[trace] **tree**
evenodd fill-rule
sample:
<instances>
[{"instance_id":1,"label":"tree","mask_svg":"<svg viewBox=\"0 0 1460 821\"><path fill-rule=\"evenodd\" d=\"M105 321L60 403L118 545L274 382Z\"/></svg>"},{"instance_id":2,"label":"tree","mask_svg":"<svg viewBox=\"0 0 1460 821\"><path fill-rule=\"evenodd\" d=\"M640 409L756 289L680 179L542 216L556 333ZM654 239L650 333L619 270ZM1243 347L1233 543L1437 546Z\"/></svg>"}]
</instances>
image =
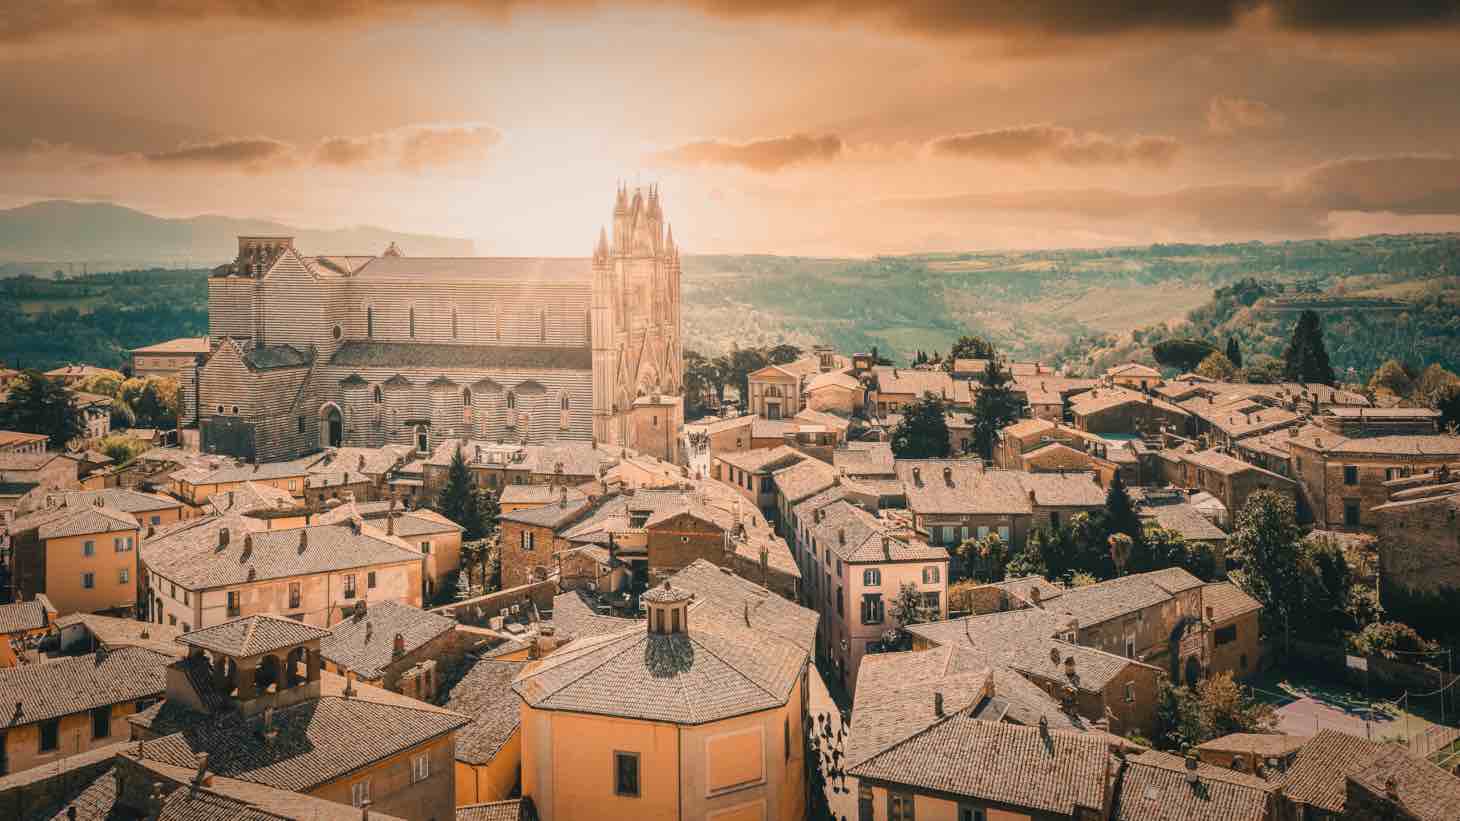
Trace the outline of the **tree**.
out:
<instances>
[{"instance_id":1,"label":"tree","mask_svg":"<svg viewBox=\"0 0 1460 821\"><path fill-rule=\"evenodd\" d=\"M1276 726L1277 719L1272 706L1258 700L1233 680L1231 673L1223 672L1202 680L1193 688L1163 683L1158 702L1156 745L1167 750L1184 751L1204 742L1234 733L1270 733Z\"/></svg>"},{"instance_id":2,"label":"tree","mask_svg":"<svg viewBox=\"0 0 1460 821\"><path fill-rule=\"evenodd\" d=\"M947 361L951 370L951 363L957 359L994 359L996 355L995 347L989 340L975 335L963 335L955 342L950 350Z\"/></svg>"},{"instance_id":3,"label":"tree","mask_svg":"<svg viewBox=\"0 0 1460 821\"><path fill-rule=\"evenodd\" d=\"M784 364L792 362L802 357L802 349L794 345L782 343L771 348L764 354L769 364Z\"/></svg>"},{"instance_id":4,"label":"tree","mask_svg":"<svg viewBox=\"0 0 1460 821\"><path fill-rule=\"evenodd\" d=\"M1304 575L1308 583L1304 599L1303 618L1301 626L1304 632L1325 637L1333 633L1349 629L1353 623L1348 611L1354 585L1354 576L1341 546L1330 538L1311 538L1303 540L1304 566L1313 569Z\"/></svg>"},{"instance_id":5,"label":"tree","mask_svg":"<svg viewBox=\"0 0 1460 821\"><path fill-rule=\"evenodd\" d=\"M933 616L917 586L911 582L905 582L900 585L898 592L890 603L890 610L900 627L904 628L910 625L928 622Z\"/></svg>"},{"instance_id":6,"label":"tree","mask_svg":"<svg viewBox=\"0 0 1460 821\"><path fill-rule=\"evenodd\" d=\"M1201 361L1195 372L1200 375L1216 381L1230 381L1236 376L1237 370L1232 361L1226 356L1219 352L1214 352Z\"/></svg>"},{"instance_id":7,"label":"tree","mask_svg":"<svg viewBox=\"0 0 1460 821\"><path fill-rule=\"evenodd\" d=\"M891 447L898 459L942 458L949 455L950 447L944 401L934 394L926 394L903 408L903 417L894 430L891 437Z\"/></svg>"},{"instance_id":8,"label":"tree","mask_svg":"<svg viewBox=\"0 0 1460 821\"><path fill-rule=\"evenodd\" d=\"M1296 521L1295 505L1290 497L1275 491L1263 489L1252 493L1237 516L1235 529L1229 544L1229 555L1242 567L1241 571L1231 574L1237 585L1263 605L1262 618L1266 630L1271 636L1274 628L1281 629L1286 641L1292 625L1302 611L1306 589L1304 552Z\"/></svg>"},{"instance_id":9,"label":"tree","mask_svg":"<svg viewBox=\"0 0 1460 821\"><path fill-rule=\"evenodd\" d=\"M996 532L990 532L986 537L967 539L955 550L968 575L977 577L986 582L996 582L1004 580L1008 561L1008 547Z\"/></svg>"},{"instance_id":10,"label":"tree","mask_svg":"<svg viewBox=\"0 0 1460 821\"><path fill-rule=\"evenodd\" d=\"M113 371L100 371L85 378L74 386L77 391L96 394L114 398L120 385L125 381L125 377L120 373Z\"/></svg>"},{"instance_id":11,"label":"tree","mask_svg":"<svg viewBox=\"0 0 1460 821\"><path fill-rule=\"evenodd\" d=\"M179 383L173 378L149 376L129 379L119 384L115 399L129 409L137 424L150 427L170 427L175 425L180 410L181 396Z\"/></svg>"},{"instance_id":12,"label":"tree","mask_svg":"<svg viewBox=\"0 0 1460 821\"><path fill-rule=\"evenodd\" d=\"M1193 371L1205 358L1218 351L1213 345L1202 340L1185 338L1163 340L1152 347L1152 355L1158 364L1185 372Z\"/></svg>"},{"instance_id":13,"label":"tree","mask_svg":"<svg viewBox=\"0 0 1460 821\"><path fill-rule=\"evenodd\" d=\"M499 497L497 493L485 488L480 488L475 492L476 500L475 521L477 525L478 538L485 539L491 536L497 532L500 510Z\"/></svg>"},{"instance_id":14,"label":"tree","mask_svg":"<svg viewBox=\"0 0 1460 821\"><path fill-rule=\"evenodd\" d=\"M1108 538L1110 554L1118 575L1125 575L1131 556L1134 540L1125 533L1117 532L1111 534Z\"/></svg>"},{"instance_id":15,"label":"tree","mask_svg":"<svg viewBox=\"0 0 1460 821\"><path fill-rule=\"evenodd\" d=\"M684 355L684 379L686 398L686 414L691 418L698 418L713 404L718 404L718 400L722 398L725 379L718 365L718 360L712 360L695 351L686 351Z\"/></svg>"},{"instance_id":16,"label":"tree","mask_svg":"<svg viewBox=\"0 0 1460 821\"><path fill-rule=\"evenodd\" d=\"M1238 341L1235 336L1229 336L1227 341L1226 350L1226 357L1235 368L1243 368L1242 353Z\"/></svg>"},{"instance_id":17,"label":"tree","mask_svg":"<svg viewBox=\"0 0 1460 821\"><path fill-rule=\"evenodd\" d=\"M1010 388L1011 377L995 358L989 360L981 377L973 411L973 448L984 460L990 460L1000 431L1022 418L1026 402Z\"/></svg>"},{"instance_id":18,"label":"tree","mask_svg":"<svg viewBox=\"0 0 1460 821\"><path fill-rule=\"evenodd\" d=\"M1248 382L1255 384L1277 384L1283 380L1283 364L1278 360L1272 357L1264 355L1257 355L1252 362L1243 369L1243 378Z\"/></svg>"},{"instance_id":19,"label":"tree","mask_svg":"<svg viewBox=\"0 0 1460 821\"><path fill-rule=\"evenodd\" d=\"M60 381L50 379L38 370L27 370L11 382L8 398L0 408L0 428L49 436L48 446L54 449L60 449L84 432L84 423L72 393Z\"/></svg>"},{"instance_id":20,"label":"tree","mask_svg":"<svg viewBox=\"0 0 1460 821\"><path fill-rule=\"evenodd\" d=\"M1035 529L1029 533L1024 549L1011 557L1005 567L1005 578L1018 578L1028 576L1049 577L1049 571L1044 558L1047 549L1046 545L1050 538L1043 529Z\"/></svg>"},{"instance_id":21,"label":"tree","mask_svg":"<svg viewBox=\"0 0 1460 821\"><path fill-rule=\"evenodd\" d=\"M1437 363L1432 363L1424 369L1414 381L1414 396L1433 406L1437 400L1453 389L1460 385L1460 378L1442 366Z\"/></svg>"},{"instance_id":22,"label":"tree","mask_svg":"<svg viewBox=\"0 0 1460 821\"><path fill-rule=\"evenodd\" d=\"M1460 385L1450 385L1439 393L1433 401L1433 407L1441 413L1440 423L1445 430L1454 430L1460 426Z\"/></svg>"},{"instance_id":23,"label":"tree","mask_svg":"<svg viewBox=\"0 0 1460 821\"><path fill-rule=\"evenodd\" d=\"M1104 524L1110 532L1123 534L1138 543L1143 534L1143 524L1136 510L1120 473L1116 471L1106 493L1104 513Z\"/></svg>"},{"instance_id":24,"label":"tree","mask_svg":"<svg viewBox=\"0 0 1460 821\"><path fill-rule=\"evenodd\" d=\"M1203 581L1211 581L1217 577L1215 558L1210 550L1202 546L1189 543L1177 532L1149 523L1143 529L1142 543L1143 563L1138 568L1149 571L1175 567L1184 569Z\"/></svg>"},{"instance_id":25,"label":"tree","mask_svg":"<svg viewBox=\"0 0 1460 821\"><path fill-rule=\"evenodd\" d=\"M1411 653L1424 652L1434 650L1437 645L1424 639L1411 627L1400 622L1391 621L1368 624L1358 633L1349 636L1348 646L1352 651L1362 655L1381 655L1392 657L1396 651Z\"/></svg>"},{"instance_id":26,"label":"tree","mask_svg":"<svg viewBox=\"0 0 1460 821\"><path fill-rule=\"evenodd\" d=\"M104 438L96 444L96 449L110 458L119 466L129 463L149 447L148 443L122 435L113 435Z\"/></svg>"},{"instance_id":27,"label":"tree","mask_svg":"<svg viewBox=\"0 0 1460 821\"><path fill-rule=\"evenodd\" d=\"M1405 367L1397 359L1389 359L1374 372L1368 384L1368 388L1375 393L1386 392L1397 397L1409 397L1415 390L1415 384Z\"/></svg>"},{"instance_id":28,"label":"tree","mask_svg":"<svg viewBox=\"0 0 1460 821\"><path fill-rule=\"evenodd\" d=\"M462 449L459 445L453 454L446 481L441 490L436 501L436 508L439 513L465 529L464 539L481 539L480 524L479 501L466 464Z\"/></svg>"},{"instance_id":29,"label":"tree","mask_svg":"<svg viewBox=\"0 0 1460 821\"><path fill-rule=\"evenodd\" d=\"M1325 346L1321 320L1316 312L1309 309L1303 311L1294 327L1291 338L1283 353L1285 381L1333 385L1336 380Z\"/></svg>"}]
</instances>

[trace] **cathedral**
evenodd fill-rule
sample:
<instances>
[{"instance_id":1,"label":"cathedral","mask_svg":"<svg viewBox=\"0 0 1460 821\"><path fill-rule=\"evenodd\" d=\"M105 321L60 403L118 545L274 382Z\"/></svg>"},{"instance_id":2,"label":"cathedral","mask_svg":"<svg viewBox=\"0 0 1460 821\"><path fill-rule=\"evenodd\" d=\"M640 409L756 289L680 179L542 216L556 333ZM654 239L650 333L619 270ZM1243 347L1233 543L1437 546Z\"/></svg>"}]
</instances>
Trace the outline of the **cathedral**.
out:
<instances>
[{"instance_id":1,"label":"cathedral","mask_svg":"<svg viewBox=\"0 0 1460 821\"><path fill-rule=\"evenodd\" d=\"M567 439L621 445L674 462L682 409L680 259L655 187L634 191L617 189L611 232L601 229L591 258L414 258L393 245L378 256L305 256L288 237L239 237L237 259L214 270L209 278L209 356L183 379L184 424L197 424L201 449L263 462L285 460L327 447L408 444L425 454L448 438L533 444Z\"/></svg>"}]
</instances>

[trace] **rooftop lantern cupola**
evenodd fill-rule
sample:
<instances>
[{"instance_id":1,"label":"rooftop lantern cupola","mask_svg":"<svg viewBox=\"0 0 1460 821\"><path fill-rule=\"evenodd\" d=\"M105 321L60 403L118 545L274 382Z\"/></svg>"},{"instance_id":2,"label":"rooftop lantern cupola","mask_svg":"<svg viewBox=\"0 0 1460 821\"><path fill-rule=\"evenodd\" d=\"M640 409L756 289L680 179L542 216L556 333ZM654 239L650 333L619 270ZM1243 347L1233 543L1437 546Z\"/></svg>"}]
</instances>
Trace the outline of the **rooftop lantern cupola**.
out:
<instances>
[{"instance_id":1,"label":"rooftop lantern cupola","mask_svg":"<svg viewBox=\"0 0 1460 821\"><path fill-rule=\"evenodd\" d=\"M672 587L669 580L665 580L663 585L647 591L639 598L647 605L648 615L648 630L650 634L672 635L686 633L688 626L688 609L694 595L690 591Z\"/></svg>"}]
</instances>

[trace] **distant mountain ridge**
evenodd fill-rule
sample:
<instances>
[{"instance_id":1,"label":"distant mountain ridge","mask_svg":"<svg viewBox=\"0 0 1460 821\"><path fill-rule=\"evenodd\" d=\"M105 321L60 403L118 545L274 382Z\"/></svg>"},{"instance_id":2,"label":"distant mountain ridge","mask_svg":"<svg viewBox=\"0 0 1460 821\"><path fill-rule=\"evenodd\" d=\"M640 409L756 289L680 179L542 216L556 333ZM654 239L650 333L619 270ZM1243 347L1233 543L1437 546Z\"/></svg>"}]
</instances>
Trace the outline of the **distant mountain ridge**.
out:
<instances>
[{"instance_id":1,"label":"distant mountain ridge","mask_svg":"<svg viewBox=\"0 0 1460 821\"><path fill-rule=\"evenodd\" d=\"M266 220L206 215L181 219L164 218L114 204L51 200L0 211L0 275L42 271L72 263L78 267L84 263L92 271L155 267L212 267L234 258L238 235L287 235L296 237L296 246L308 254L379 254L393 241L407 254L415 256L472 256L473 242L464 239L398 232L367 225L333 230L302 229Z\"/></svg>"}]
</instances>

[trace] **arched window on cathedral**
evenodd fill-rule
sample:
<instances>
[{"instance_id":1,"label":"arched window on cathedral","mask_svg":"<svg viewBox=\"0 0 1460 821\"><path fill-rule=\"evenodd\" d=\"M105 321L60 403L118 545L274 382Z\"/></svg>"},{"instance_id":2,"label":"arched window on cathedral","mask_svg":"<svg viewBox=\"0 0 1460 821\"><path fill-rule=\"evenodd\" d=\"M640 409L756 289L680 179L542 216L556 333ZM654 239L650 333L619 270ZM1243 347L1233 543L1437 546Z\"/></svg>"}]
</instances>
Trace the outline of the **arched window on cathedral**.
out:
<instances>
[{"instance_id":1,"label":"arched window on cathedral","mask_svg":"<svg viewBox=\"0 0 1460 821\"><path fill-rule=\"evenodd\" d=\"M409 308L409 335L412 339L416 337L416 330L417 326L416 321L416 309L414 305Z\"/></svg>"},{"instance_id":2,"label":"arched window on cathedral","mask_svg":"<svg viewBox=\"0 0 1460 821\"><path fill-rule=\"evenodd\" d=\"M374 338L375 320L375 312L372 305L366 305L367 334L367 338Z\"/></svg>"},{"instance_id":3,"label":"arched window on cathedral","mask_svg":"<svg viewBox=\"0 0 1460 821\"><path fill-rule=\"evenodd\" d=\"M514 391L508 391L506 395L507 423L507 427L515 427L517 423L517 397Z\"/></svg>"},{"instance_id":4,"label":"arched window on cathedral","mask_svg":"<svg viewBox=\"0 0 1460 821\"><path fill-rule=\"evenodd\" d=\"M560 429L567 430L570 425L570 401L568 396L565 392L560 394L559 398L560 412Z\"/></svg>"},{"instance_id":5,"label":"arched window on cathedral","mask_svg":"<svg viewBox=\"0 0 1460 821\"><path fill-rule=\"evenodd\" d=\"M423 425L418 425L415 429L415 447L417 452L422 454L429 453L429 437L427 428Z\"/></svg>"},{"instance_id":6,"label":"arched window on cathedral","mask_svg":"<svg viewBox=\"0 0 1460 821\"><path fill-rule=\"evenodd\" d=\"M540 342L547 342L547 310L545 309L540 309L539 316L539 334Z\"/></svg>"},{"instance_id":7,"label":"arched window on cathedral","mask_svg":"<svg viewBox=\"0 0 1460 821\"><path fill-rule=\"evenodd\" d=\"M463 413L463 422L470 425L473 419L473 407L472 403L473 399L470 388L464 388L462 393Z\"/></svg>"},{"instance_id":8,"label":"arched window on cathedral","mask_svg":"<svg viewBox=\"0 0 1460 821\"><path fill-rule=\"evenodd\" d=\"M452 306L451 313L451 335L452 339L458 339L459 323L458 312L456 308Z\"/></svg>"},{"instance_id":9,"label":"arched window on cathedral","mask_svg":"<svg viewBox=\"0 0 1460 821\"><path fill-rule=\"evenodd\" d=\"M381 404L383 401L383 392L381 386L377 385L373 389L372 397L375 404Z\"/></svg>"}]
</instances>

